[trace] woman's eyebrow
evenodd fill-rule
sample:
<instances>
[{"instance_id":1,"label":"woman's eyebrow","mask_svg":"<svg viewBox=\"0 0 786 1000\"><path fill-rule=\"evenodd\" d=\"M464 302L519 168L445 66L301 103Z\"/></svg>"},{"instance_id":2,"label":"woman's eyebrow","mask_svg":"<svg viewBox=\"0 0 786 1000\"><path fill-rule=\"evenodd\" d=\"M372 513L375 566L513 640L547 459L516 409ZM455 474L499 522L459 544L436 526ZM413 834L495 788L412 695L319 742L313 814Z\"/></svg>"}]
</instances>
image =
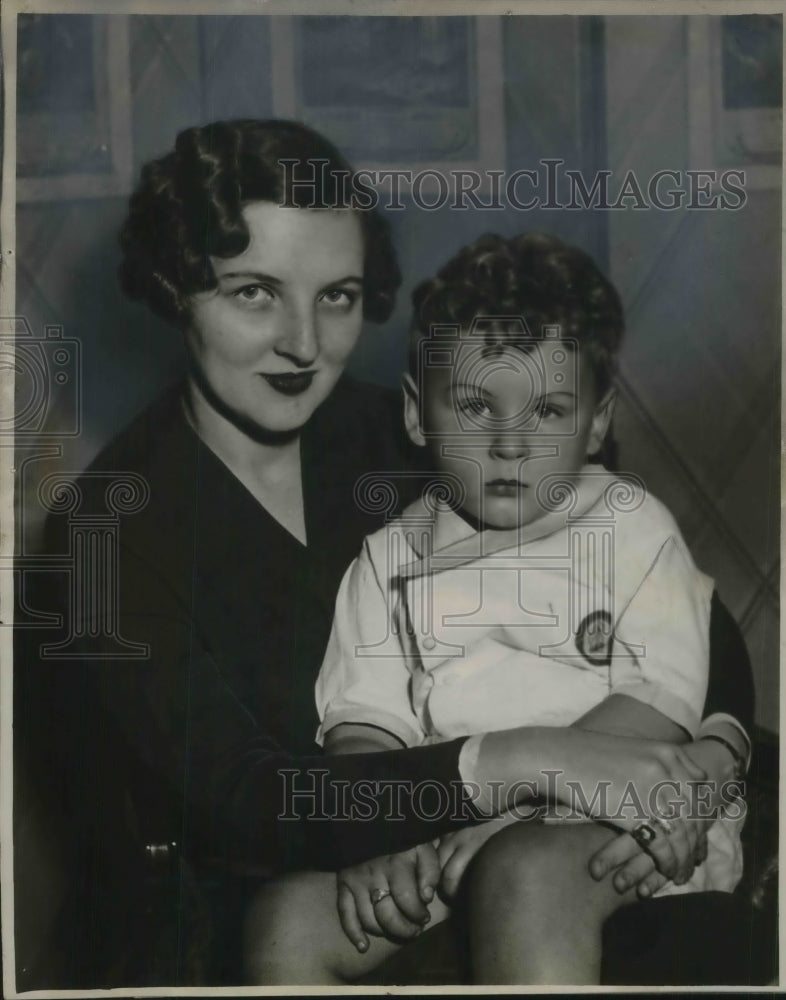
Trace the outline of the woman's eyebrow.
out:
<instances>
[{"instance_id":1,"label":"woman's eyebrow","mask_svg":"<svg viewBox=\"0 0 786 1000\"><path fill-rule=\"evenodd\" d=\"M217 275L219 281L227 279L237 279L252 280L277 285L282 285L282 280L274 276L260 272L249 271L244 273L243 271L237 272L227 272Z\"/></svg>"},{"instance_id":2,"label":"woman's eyebrow","mask_svg":"<svg viewBox=\"0 0 786 1000\"><path fill-rule=\"evenodd\" d=\"M326 288L341 285L352 283L361 285L363 284L363 280L362 276L352 275L348 275L343 277L331 280L325 283L324 287Z\"/></svg>"}]
</instances>

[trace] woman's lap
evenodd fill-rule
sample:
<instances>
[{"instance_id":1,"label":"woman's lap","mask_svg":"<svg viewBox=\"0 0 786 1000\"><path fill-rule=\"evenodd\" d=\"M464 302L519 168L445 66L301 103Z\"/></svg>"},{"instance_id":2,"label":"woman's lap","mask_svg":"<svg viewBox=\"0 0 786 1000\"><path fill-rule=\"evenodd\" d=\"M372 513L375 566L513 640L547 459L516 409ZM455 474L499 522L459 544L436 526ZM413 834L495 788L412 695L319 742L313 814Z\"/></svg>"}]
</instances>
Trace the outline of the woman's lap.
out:
<instances>
[{"instance_id":1,"label":"woman's lap","mask_svg":"<svg viewBox=\"0 0 786 1000\"><path fill-rule=\"evenodd\" d=\"M301 872L275 880L262 887L248 909L245 924L245 977L250 982L272 985L278 983L311 983L352 982L362 979L403 946L379 936L369 936L370 944L368 952L360 953L344 934L339 921L336 905L336 877L333 873ZM437 899L430 909L435 925L446 918L446 909Z\"/></svg>"},{"instance_id":2,"label":"woman's lap","mask_svg":"<svg viewBox=\"0 0 786 1000\"><path fill-rule=\"evenodd\" d=\"M567 927L573 913L580 937L594 934L599 952L601 924L609 912L625 903L608 882L598 884L588 876L586 861L608 837L608 831L589 823L564 827L523 824L510 827L488 840L474 860L460 890L461 900L452 915L450 931L436 935L433 928L444 921L450 912L438 900L431 906L432 924L419 938L424 944L408 941L400 951L408 953L417 948L417 964L423 969L422 950L435 947L434 960L444 964L445 941L459 937L467 944L465 915L474 912L475 945L493 949L500 933L510 938L510 921L521 915L522 941L526 915L533 912L532 899L538 900L544 926ZM376 969L393 963L393 968L410 965L408 954L399 962L393 957L401 947L373 935L368 952L360 954L344 935L337 916L335 876L318 873L302 873L277 880L264 887L252 904L246 924L247 975L250 981L261 983L299 983L377 981ZM538 940L537 920L530 922L530 938ZM465 954L470 950L463 945L459 950Z\"/></svg>"},{"instance_id":3,"label":"woman's lap","mask_svg":"<svg viewBox=\"0 0 786 1000\"><path fill-rule=\"evenodd\" d=\"M675 895L640 901L627 901L607 920L603 929L602 985L680 985L747 984L754 980L745 940L750 934L750 911L745 899L738 894L712 892ZM440 985L471 982L465 907L457 908L450 919L430 926L404 947L397 947L375 938L367 956L361 956L347 943L353 981L365 985ZM339 927L334 904L334 875L322 875L324 913L330 913L334 929Z\"/></svg>"}]
</instances>

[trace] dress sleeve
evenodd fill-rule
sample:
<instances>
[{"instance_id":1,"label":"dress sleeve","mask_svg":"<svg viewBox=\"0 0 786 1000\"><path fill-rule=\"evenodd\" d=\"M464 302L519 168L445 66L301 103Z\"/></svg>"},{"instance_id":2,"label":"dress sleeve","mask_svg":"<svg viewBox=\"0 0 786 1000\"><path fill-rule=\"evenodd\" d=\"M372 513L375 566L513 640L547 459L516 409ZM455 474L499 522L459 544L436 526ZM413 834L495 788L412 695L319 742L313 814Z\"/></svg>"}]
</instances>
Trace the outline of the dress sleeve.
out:
<instances>
[{"instance_id":1,"label":"dress sleeve","mask_svg":"<svg viewBox=\"0 0 786 1000\"><path fill-rule=\"evenodd\" d=\"M618 620L611 665L611 692L633 697L660 711L693 735L698 729L704 706L708 676L709 643L710 581L697 571L688 554L673 535L665 541Z\"/></svg>"},{"instance_id":2,"label":"dress sleeve","mask_svg":"<svg viewBox=\"0 0 786 1000\"><path fill-rule=\"evenodd\" d=\"M477 818L460 778L458 761L462 740L418 749L334 757L292 755L272 738L230 685L220 663L164 579L138 553L122 553L123 600L117 624L121 637L149 645L147 659L126 659L108 654L47 662L47 672L59 676L69 704L58 703L59 726L75 753L72 763L74 831L101 826L107 805L121 788L127 789L137 813L132 826L142 856L147 841L175 840L184 854L239 871L267 875L280 871L313 868L330 870L429 840ZM452 807L429 819L417 807L422 782L436 782L452 795Z\"/></svg>"},{"instance_id":3,"label":"dress sleeve","mask_svg":"<svg viewBox=\"0 0 786 1000\"><path fill-rule=\"evenodd\" d=\"M704 715L720 714L733 717L748 734L752 733L754 724L754 684L750 658L739 627L716 591L712 597L710 627L710 664L709 681Z\"/></svg>"},{"instance_id":4,"label":"dress sleeve","mask_svg":"<svg viewBox=\"0 0 786 1000\"><path fill-rule=\"evenodd\" d=\"M424 735L409 699L409 673L391 613L391 599L385 588L386 577L375 570L367 542L344 576L338 593L332 630L316 687L317 705L321 722L317 735L320 745L329 730L342 723L366 724L386 730L408 747L422 743Z\"/></svg>"}]
</instances>

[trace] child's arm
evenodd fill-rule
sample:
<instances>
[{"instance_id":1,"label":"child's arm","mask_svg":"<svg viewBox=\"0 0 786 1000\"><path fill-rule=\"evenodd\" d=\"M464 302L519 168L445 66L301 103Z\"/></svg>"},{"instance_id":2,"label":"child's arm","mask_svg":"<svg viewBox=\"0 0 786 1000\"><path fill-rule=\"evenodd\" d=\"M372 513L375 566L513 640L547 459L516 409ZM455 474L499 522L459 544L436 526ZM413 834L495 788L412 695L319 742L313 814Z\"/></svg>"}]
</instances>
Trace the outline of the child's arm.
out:
<instances>
[{"instance_id":1,"label":"child's arm","mask_svg":"<svg viewBox=\"0 0 786 1000\"><path fill-rule=\"evenodd\" d=\"M318 743L326 743L328 734L332 736L333 744L330 753L349 753L347 740L351 733L355 746L367 746L372 751L418 745L422 740L422 728L413 711L408 692L409 673L397 634L391 624L389 605L391 600L385 581L386 551L378 551L386 539L371 536L343 578L336 601L333 625L315 691L317 706L321 722L317 737ZM336 750L340 740L342 750Z\"/></svg>"}]
</instances>

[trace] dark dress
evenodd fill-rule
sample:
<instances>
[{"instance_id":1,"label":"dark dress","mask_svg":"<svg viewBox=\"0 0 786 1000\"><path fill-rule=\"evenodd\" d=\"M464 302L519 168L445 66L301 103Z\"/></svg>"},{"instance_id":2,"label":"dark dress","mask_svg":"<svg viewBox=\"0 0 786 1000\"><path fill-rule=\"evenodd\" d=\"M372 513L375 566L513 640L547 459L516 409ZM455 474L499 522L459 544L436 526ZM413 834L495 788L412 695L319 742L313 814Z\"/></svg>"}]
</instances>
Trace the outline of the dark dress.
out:
<instances>
[{"instance_id":1,"label":"dark dress","mask_svg":"<svg viewBox=\"0 0 786 1000\"><path fill-rule=\"evenodd\" d=\"M426 779L461 788L457 764L461 740L416 751L324 758L313 741L318 722L313 687L328 637L338 583L365 536L383 523L385 502L360 510L352 492L361 478L377 470L403 489L401 501L408 502L412 480L399 474L407 460L396 395L343 379L303 432L301 443L307 548L280 526L192 431L183 415L178 386L152 406L102 452L78 481L80 500L77 509L48 519L45 551L52 555L69 552L69 522L106 516L108 483L146 484L150 496L141 509L120 518L115 636L90 636L91 595L69 598L67 574L44 574L45 591L25 596L39 610L60 610L78 635L65 658L37 657L38 645L62 639L57 630L18 634L29 650L17 656L17 744L55 814L63 818L75 899L66 921L70 970L78 985L96 975L110 984L184 981L194 974L177 950L163 960L166 968L146 968L147 928L140 933L133 915L135 896L140 926L158 920L145 912L144 885L152 881L157 905L182 925L178 902L237 879L239 884L283 870L338 867L427 840L475 815L467 799L457 816L429 822L402 803L407 821L385 821L390 779L414 786ZM339 813L339 783L380 782L377 814L360 823L319 821ZM133 952L135 969L119 972L113 950ZM148 645L144 658L124 658L122 642ZM284 809L287 789L314 793L294 796ZM106 592L107 580L99 574L97 587ZM111 983L112 974L132 976ZM98 968L81 967L90 957Z\"/></svg>"},{"instance_id":2,"label":"dark dress","mask_svg":"<svg viewBox=\"0 0 786 1000\"><path fill-rule=\"evenodd\" d=\"M401 800L404 821L385 819L386 781L460 783L457 764L461 741L391 753L322 758L313 742L317 722L313 686L327 640L338 583L365 535L380 526L393 501L358 507L353 492L357 482L371 472L391 473L402 505L410 499L413 481L400 472L408 463L395 395L343 379L301 435L307 548L276 523L191 429L183 416L178 386L146 411L97 458L80 480L80 518L105 512L108 479L141 478L150 491L146 504L119 522L118 599L115 638L88 635L89 600L69 620L80 634L72 659L40 658L31 644L16 675L16 738L64 830L72 891L63 914L63 981L51 985L72 986L238 981L239 922L244 900L258 879L283 870L332 869L433 838L473 816L471 808L428 822ZM750 726L749 680L733 623L716 608L713 617L713 668L708 710L726 710ZM381 781L377 814L361 823L329 822L340 809L338 782ZM68 517L52 515L48 522L47 553L68 551ZM67 579L47 573L44 606L68 608ZM118 638L150 647L143 659L117 656ZM285 801L285 791L293 787L309 793Z\"/></svg>"}]
</instances>

